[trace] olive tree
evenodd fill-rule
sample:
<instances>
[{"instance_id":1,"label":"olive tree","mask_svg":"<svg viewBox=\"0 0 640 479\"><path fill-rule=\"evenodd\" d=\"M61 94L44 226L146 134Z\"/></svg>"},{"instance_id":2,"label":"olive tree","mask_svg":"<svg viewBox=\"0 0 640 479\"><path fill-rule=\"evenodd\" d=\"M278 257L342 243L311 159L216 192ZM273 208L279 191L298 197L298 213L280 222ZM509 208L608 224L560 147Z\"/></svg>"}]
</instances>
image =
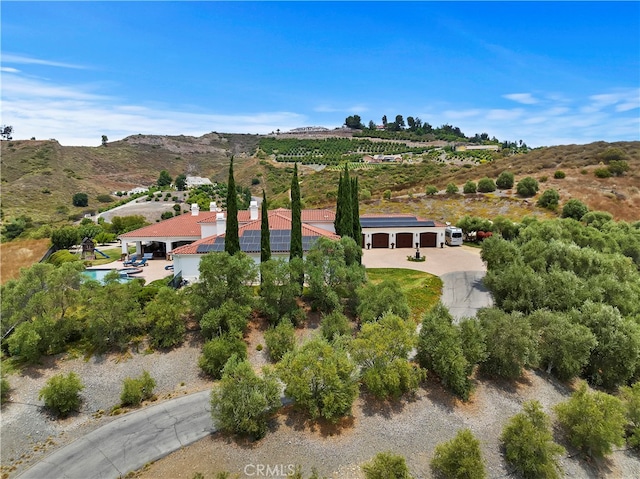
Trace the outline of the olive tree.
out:
<instances>
[{"instance_id":1,"label":"olive tree","mask_svg":"<svg viewBox=\"0 0 640 479\"><path fill-rule=\"evenodd\" d=\"M45 406L55 414L60 417L67 417L71 412L79 410L81 400L79 394L84 387L81 380L73 371L66 375L62 374L55 375L49 379L39 393L38 399L44 399Z\"/></svg>"},{"instance_id":2,"label":"olive tree","mask_svg":"<svg viewBox=\"0 0 640 479\"><path fill-rule=\"evenodd\" d=\"M480 448L480 443L469 429L463 429L451 440L437 445L434 452L434 456L431 462L431 468L442 477L449 479L484 479L486 475L485 467Z\"/></svg>"}]
</instances>

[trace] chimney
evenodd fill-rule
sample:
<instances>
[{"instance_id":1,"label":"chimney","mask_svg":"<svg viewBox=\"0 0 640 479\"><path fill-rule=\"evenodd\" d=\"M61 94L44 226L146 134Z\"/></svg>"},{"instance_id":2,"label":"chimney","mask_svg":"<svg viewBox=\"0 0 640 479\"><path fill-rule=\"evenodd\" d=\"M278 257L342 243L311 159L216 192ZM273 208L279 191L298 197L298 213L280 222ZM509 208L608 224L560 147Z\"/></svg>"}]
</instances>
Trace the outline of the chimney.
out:
<instances>
[{"instance_id":1,"label":"chimney","mask_svg":"<svg viewBox=\"0 0 640 479\"><path fill-rule=\"evenodd\" d=\"M258 218L258 206L257 201L253 200L250 203L250 208L249 206L250 214L250 220L257 220Z\"/></svg>"},{"instance_id":2,"label":"chimney","mask_svg":"<svg viewBox=\"0 0 640 479\"><path fill-rule=\"evenodd\" d=\"M210 212L214 212L217 211L217 207L216 202L210 202L209 206L209 210Z\"/></svg>"},{"instance_id":3,"label":"chimney","mask_svg":"<svg viewBox=\"0 0 640 479\"><path fill-rule=\"evenodd\" d=\"M216 233L217 235L221 235L226 233L226 221L225 214L222 212L218 212L216 215Z\"/></svg>"},{"instance_id":4,"label":"chimney","mask_svg":"<svg viewBox=\"0 0 640 479\"><path fill-rule=\"evenodd\" d=\"M199 207L197 203L193 203L191 206L191 212L192 216L198 216L199 214Z\"/></svg>"}]
</instances>

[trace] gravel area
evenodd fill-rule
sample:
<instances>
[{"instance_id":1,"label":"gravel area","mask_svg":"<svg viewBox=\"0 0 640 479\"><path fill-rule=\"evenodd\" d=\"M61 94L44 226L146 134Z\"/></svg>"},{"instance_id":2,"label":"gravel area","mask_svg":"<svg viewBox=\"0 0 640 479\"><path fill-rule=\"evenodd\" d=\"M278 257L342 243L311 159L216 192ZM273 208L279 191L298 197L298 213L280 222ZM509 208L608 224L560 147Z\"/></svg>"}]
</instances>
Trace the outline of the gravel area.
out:
<instances>
[{"instance_id":1,"label":"gravel area","mask_svg":"<svg viewBox=\"0 0 640 479\"><path fill-rule=\"evenodd\" d=\"M212 387L212 382L201 374L197 363L201 350L201 342L195 333L188 333L187 340L182 347L166 352L145 353L142 345L139 353L112 354L73 359L65 355L44 358L42 365L25 368L21 373L9 375L8 379L11 387L10 402L2 406L1 427L1 454L3 479L7 473L12 477L47 454L115 418L109 414L113 407L119 404L123 380L128 377L138 377L146 369L156 381L156 401L162 401ZM38 399L39 391L51 376L74 371L81 379L85 387L81 393L82 403L80 412L65 419L57 420L49 415L44 407L44 401Z\"/></svg>"}]
</instances>

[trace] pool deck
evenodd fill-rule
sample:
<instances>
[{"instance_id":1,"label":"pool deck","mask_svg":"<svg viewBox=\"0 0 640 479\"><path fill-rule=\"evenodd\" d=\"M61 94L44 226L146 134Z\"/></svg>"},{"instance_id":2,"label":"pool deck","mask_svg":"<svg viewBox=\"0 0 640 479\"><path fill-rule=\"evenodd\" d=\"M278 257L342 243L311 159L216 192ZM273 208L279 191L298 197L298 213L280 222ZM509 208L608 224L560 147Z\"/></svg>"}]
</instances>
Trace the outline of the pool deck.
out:
<instances>
[{"instance_id":1,"label":"pool deck","mask_svg":"<svg viewBox=\"0 0 640 479\"><path fill-rule=\"evenodd\" d=\"M141 272L137 274L129 275L133 278L143 278L147 284L153 281L173 276L173 271L164 270L165 266L173 264L173 262L161 259L153 259L148 261L145 266L139 268ZM119 270L133 267L128 265L123 265L123 262L119 260L86 269L114 269Z\"/></svg>"}]
</instances>

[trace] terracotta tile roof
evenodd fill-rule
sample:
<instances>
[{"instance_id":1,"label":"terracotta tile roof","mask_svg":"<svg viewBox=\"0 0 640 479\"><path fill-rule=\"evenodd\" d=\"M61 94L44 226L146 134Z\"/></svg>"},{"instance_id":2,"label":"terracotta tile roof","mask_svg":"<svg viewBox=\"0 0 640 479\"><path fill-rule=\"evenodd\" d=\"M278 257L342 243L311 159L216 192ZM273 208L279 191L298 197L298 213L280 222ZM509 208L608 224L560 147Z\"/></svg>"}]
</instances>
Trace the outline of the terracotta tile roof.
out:
<instances>
[{"instance_id":1,"label":"terracotta tile roof","mask_svg":"<svg viewBox=\"0 0 640 479\"><path fill-rule=\"evenodd\" d=\"M291 227L290 210L277 209L269 211L269 227L271 231L276 230L281 230L290 231ZM213 236L202 239L188 245L179 247L173 250L173 255L203 254L198 252L198 248L204 245L213 245L217 238L224 237L224 235ZM303 223L302 226L302 237L325 237L329 239L338 240L339 236L328 231ZM238 228L240 239L248 231L261 231L261 219L246 223ZM254 250L244 252L259 252Z\"/></svg>"},{"instance_id":2,"label":"terracotta tile roof","mask_svg":"<svg viewBox=\"0 0 640 479\"><path fill-rule=\"evenodd\" d=\"M202 212L198 215L194 217L191 213L187 213L129 232L118 236L121 238L134 238L145 237L149 238L160 237L201 237L201 228L199 223L205 221L212 219L215 221L216 212Z\"/></svg>"}]
</instances>

